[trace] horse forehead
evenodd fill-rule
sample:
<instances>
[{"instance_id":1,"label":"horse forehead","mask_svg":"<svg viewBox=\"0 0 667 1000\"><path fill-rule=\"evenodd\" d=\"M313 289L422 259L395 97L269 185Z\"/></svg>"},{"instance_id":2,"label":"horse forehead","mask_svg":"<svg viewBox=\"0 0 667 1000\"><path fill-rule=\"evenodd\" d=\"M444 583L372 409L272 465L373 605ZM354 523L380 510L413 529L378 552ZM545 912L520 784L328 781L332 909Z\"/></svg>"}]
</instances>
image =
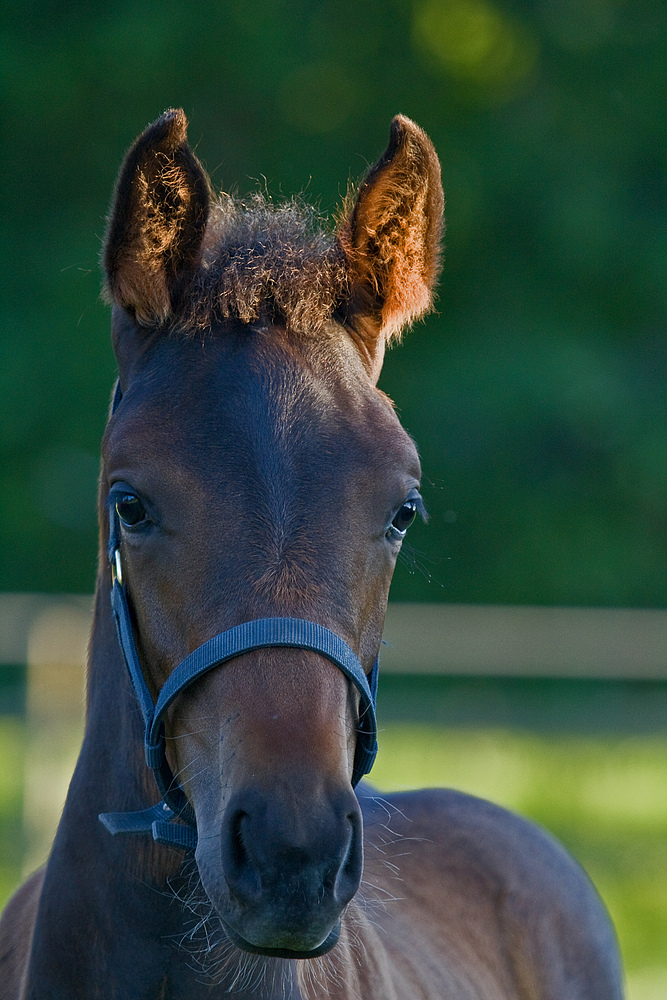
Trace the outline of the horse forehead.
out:
<instances>
[{"instance_id":1,"label":"horse forehead","mask_svg":"<svg viewBox=\"0 0 667 1000\"><path fill-rule=\"evenodd\" d=\"M107 430L106 450L122 459L130 454L135 461L209 468L227 460L276 462L321 448L332 449L352 465L356 455L361 463L395 461L415 467L416 451L385 396L369 384L343 345L330 354L320 351L311 358L280 343L264 343L256 338L244 340L216 341L199 346L191 340L167 345L128 386L123 406Z\"/></svg>"}]
</instances>

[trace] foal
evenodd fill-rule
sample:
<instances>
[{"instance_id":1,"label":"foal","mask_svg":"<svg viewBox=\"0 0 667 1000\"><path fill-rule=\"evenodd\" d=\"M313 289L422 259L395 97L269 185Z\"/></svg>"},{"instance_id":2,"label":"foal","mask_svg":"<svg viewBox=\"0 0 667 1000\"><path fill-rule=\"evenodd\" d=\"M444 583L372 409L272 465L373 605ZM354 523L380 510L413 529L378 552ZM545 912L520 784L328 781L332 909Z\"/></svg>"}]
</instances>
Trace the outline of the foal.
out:
<instances>
[{"instance_id":1,"label":"foal","mask_svg":"<svg viewBox=\"0 0 667 1000\"><path fill-rule=\"evenodd\" d=\"M188 1000L223 997L406 1000L620 1000L622 989L615 939L599 899L583 872L547 834L487 802L451 791L425 791L380 798L359 780L371 767L375 751L374 695L385 608L394 564L410 522L422 511L418 454L377 383L386 344L430 308L437 271L443 200L438 159L425 133L403 116L392 121L389 146L346 209L334 236L323 235L300 206L213 199L208 178L187 143L184 113L169 110L139 137L120 170L104 253L119 378L103 442L99 500L100 553L89 667L85 738L50 858L9 903L0 926L0 995L8 1000Z\"/></svg>"}]
</instances>

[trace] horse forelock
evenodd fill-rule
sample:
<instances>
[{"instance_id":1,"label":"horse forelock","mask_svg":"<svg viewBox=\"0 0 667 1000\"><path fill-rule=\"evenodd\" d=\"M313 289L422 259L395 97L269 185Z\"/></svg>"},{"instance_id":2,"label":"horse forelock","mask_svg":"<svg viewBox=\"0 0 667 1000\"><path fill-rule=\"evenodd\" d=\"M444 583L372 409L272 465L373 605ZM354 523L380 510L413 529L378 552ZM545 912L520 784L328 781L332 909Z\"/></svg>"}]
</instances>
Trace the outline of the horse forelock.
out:
<instances>
[{"instance_id":1,"label":"horse forelock","mask_svg":"<svg viewBox=\"0 0 667 1000\"><path fill-rule=\"evenodd\" d=\"M323 227L314 208L298 198L277 204L259 192L244 201L223 193L211 208L203 245L202 260L181 303L179 320L183 330L202 330L228 319L236 319L246 324L265 320L282 322L288 331L301 337L316 334L332 315L347 293L348 275L345 255L335 235Z\"/></svg>"}]
</instances>

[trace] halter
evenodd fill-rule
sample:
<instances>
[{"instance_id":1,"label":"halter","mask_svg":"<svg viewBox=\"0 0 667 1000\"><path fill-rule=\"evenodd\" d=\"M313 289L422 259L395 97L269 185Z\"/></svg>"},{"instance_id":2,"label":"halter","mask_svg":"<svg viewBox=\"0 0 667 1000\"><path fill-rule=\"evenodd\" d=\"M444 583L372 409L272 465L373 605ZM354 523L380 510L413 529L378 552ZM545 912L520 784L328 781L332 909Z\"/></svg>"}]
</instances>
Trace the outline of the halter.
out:
<instances>
[{"instance_id":1,"label":"halter","mask_svg":"<svg viewBox=\"0 0 667 1000\"><path fill-rule=\"evenodd\" d=\"M109 513L110 523L108 554L112 575L111 604L119 642L143 719L145 731L144 744L146 765L153 771L162 800L148 809L131 812L101 813L98 818L112 835L136 833L150 834L157 842L191 850L196 849L197 835L195 814L182 788L173 774L166 758L165 713L178 695L204 674L230 660L251 650L272 647L291 647L317 652L335 664L360 692L358 731L352 775L353 788L371 770L377 753L377 732L375 710L379 669L379 657L375 662L368 677L356 653L339 636L320 624L298 618L266 618L247 621L217 635L198 647L176 666L161 689L155 703L147 686L136 648L120 557L120 527L117 511ZM112 410L113 414L122 396L117 383Z\"/></svg>"}]
</instances>

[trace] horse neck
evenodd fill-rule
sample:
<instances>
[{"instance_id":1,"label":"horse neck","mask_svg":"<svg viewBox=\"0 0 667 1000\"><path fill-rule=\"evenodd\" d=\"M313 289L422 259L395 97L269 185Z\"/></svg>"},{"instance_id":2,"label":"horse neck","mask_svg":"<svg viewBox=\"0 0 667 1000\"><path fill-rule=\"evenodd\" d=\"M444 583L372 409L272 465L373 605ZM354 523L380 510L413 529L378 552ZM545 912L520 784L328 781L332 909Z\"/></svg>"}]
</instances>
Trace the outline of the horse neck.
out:
<instances>
[{"instance_id":1,"label":"horse neck","mask_svg":"<svg viewBox=\"0 0 667 1000\"><path fill-rule=\"evenodd\" d=\"M105 793L108 798L120 786L125 797L136 800L136 805L127 805L122 808L142 808L155 799L155 788L143 758L143 723L117 638L110 603L110 581L107 573L101 572L98 578L95 597L93 624L89 654L86 701L86 730L79 764L84 764L102 777L106 784Z\"/></svg>"},{"instance_id":2,"label":"horse neck","mask_svg":"<svg viewBox=\"0 0 667 1000\"><path fill-rule=\"evenodd\" d=\"M144 727L140 711L118 641L110 603L110 582L108 570L104 567L98 575L88 665L85 733L64 815L65 823L72 818L86 828L87 835L99 842L102 853L122 851L126 854L125 869L131 878L144 880L148 884L163 887L180 868L180 855L156 845L150 836L111 836L98 820L98 813L144 809L160 799L153 776L146 766L144 755Z\"/></svg>"}]
</instances>

